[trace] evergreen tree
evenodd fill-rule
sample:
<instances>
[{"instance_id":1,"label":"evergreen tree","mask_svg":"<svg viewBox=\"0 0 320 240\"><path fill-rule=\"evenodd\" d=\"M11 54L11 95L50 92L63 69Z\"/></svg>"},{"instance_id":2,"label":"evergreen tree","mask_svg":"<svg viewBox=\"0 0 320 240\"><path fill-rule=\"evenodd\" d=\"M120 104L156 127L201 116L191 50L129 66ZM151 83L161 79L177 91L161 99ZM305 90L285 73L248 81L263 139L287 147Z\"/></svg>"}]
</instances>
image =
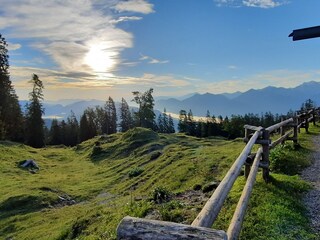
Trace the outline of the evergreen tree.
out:
<instances>
[{"instance_id":1,"label":"evergreen tree","mask_svg":"<svg viewBox=\"0 0 320 240\"><path fill-rule=\"evenodd\" d=\"M23 118L20 106L18 100L17 96L10 80L9 71L9 66L7 44L5 38L4 39L0 33L0 139L7 139L15 141L23 141Z\"/></svg>"},{"instance_id":2,"label":"evergreen tree","mask_svg":"<svg viewBox=\"0 0 320 240\"><path fill-rule=\"evenodd\" d=\"M175 133L175 131L173 119L171 115L169 113L168 118L168 133Z\"/></svg>"},{"instance_id":3,"label":"evergreen tree","mask_svg":"<svg viewBox=\"0 0 320 240\"><path fill-rule=\"evenodd\" d=\"M117 116L115 104L112 98L109 95L108 101L107 101L105 106L106 116L106 120L108 121L107 128L107 134L112 134L117 132Z\"/></svg>"},{"instance_id":4,"label":"evergreen tree","mask_svg":"<svg viewBox=\"0 0 320 240\"><path fill-rule=\"evenodd\" d=\"M109 119L106 112L106 109L100 106L96 106L95 110L96 120L97 133L100 134L106 134L108 133L109 125Z\"/></svg>"},{"instance_id":5,"label":"evergreen tree","mask_svg":"<svg viewBox=\"0 0 320 240\"><path fill-rule=\"evenodd\" d=\"M166 112L166 108L164 108L164 110L162 114L163 130L164 133L169 133L169 127L168 116Z\"/></svg>"},{"instance_id":6,"label":"evergreen tree","mask_svg":"<svg viewBox=\"0 0 320 240\"><path fill-rule=\"evenodd\" d=\"M179 115L178 131L181 133L186 133L187 131L187 114L185 110L180 110Z\"/></svg>"},{"instance_id":7,"label":"evergreen tree","mask_svg":"<svg viewBox=\"0 0 320 240\"><path fill-rule=\"evenodd\" d=\"M191 110L191 108L188 113L187 120L187 134L193 136L197 135L196 134L196 125L193 118L193 114Z\"/></svg>"},{"instance_id":8,"label":"evergreen tree","mask_svg":"<svg viewBox=\"0 0 320 240\"><path fill-rule=\"evenodd\" d=\"M301 111L306 111L316 107L316 105L314 101L310 99L307 99L301 106Z\"/></svg>"},{"instance_id":9,"label":"evergreen tree","mask_svg":"<svg viewBox=\"0 0 320 240\"><path fill-rule=\"evenodd\" d=\"M144 93L141 93L137 91L133 92L134 97L132 101L133 101L139 105L139 109L138 110L135 114L136 121L138 126L153 129L155 129L156 126L155 121L154 104L154 100L152 95L153 91L152 87L149 90Z\"/></svg>"},{"instance_id":10,"label":"evergreen tree","mask_svg":"<svg viewBox=\"0 0 320 240\"><path fill-rule=\"evenodd\" d=\"M30 102L26 106L27 111L26 114L26 143L31 146L39 148L44 146L45 142L44 129L44 122L42 118L44 111L42 104L43 96L43 89L44 87L42 82L36 74L33 74L32 80L28 82L33 83L33 91L29 94L30 98Z\"/></svg>"},{"instance_id":11,"label":"evergreen tree","mask_svg":"<svg viewBox=\"0 0 320 240\"><path fill-rule=\"evenodd\" d=\"M159 114L157 122L158 130L159 133L164 133L164 127L162 114Z\"/></svg>"},{"instance_id":12,"label":"evergreen tree","mask_svg":"<svg viewBox=\"0 0 320 240\"><path fill-rule=\"evenodd\" d=\"M120 130L121 132L125 132L131 128L132 128L133 122L132 116L128 105L125 99L123 97L121 101L120 112Z\"/></svg>"},{"instance_id":13,"label":"evergreen tree","mask_svg":"<svg viewBox=\"0 0 320 240\"><path fill-rule=\"evenodd\" d=\"M62 120L59 126L60 126L60 138L61 144L66 145L67 147L68 143L67 145L68 133L68 127L66 122L64 121L66 120Z\"/></svg>"},{"instance_id":14,"label":"evergreen tree","mask_svg":"<svg viewBox=\"0 0 320 240\"><path fill-rule=\"evenodd\" d=\"M79 142L79 126L78 121L75 116L73 112L71 110L71 113L67 120L68 129L67 136L67 140L66 145L69 146L74 146L78 144Z\"/></svg>"},{"instance_id":15,"label":"evergreen tree","mask_svg":"<svg viewBox=\"0 0 320 240\"><path fill-rule=\"evenodd\" d=\"M50 131L49 133L50 135L49 140L49 144L52 145L57 145L61 144L61 136L60 127L57 119L53 119L51 125Z\"/></svg>"},{"instance_id":16,"label":"evergreen tree","mask_svg":"<svg viewBox=\"0 0 320 240\"><path fill-rule=\"evenodd\" d=\"M89 128L89 126L87 118L86 113L85 113L81 116L80 121L79 136L80 142L90 139Z\"/></svg>"}]
</instances>

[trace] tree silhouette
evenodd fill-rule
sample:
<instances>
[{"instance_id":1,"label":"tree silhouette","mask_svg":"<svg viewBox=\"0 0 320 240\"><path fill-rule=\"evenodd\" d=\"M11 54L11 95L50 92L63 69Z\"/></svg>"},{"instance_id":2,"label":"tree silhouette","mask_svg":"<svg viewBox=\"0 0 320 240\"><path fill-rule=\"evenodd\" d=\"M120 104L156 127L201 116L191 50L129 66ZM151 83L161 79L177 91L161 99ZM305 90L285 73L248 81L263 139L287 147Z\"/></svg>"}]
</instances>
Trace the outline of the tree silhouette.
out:
<instances>
[{"instance_id":1,"label":"tree silhouette","mask_svg":"<svg viewBox=\"0 0 320 240\"><path fill-rule=\"evenodd\" d=\"M0 139L7 139L15 141L23 141L23 118L20 106L18 100L17 96L10 80L9 71L9 66L7 44L5 38L4 39L0 33Z\"/></svg>"},{"instance_id":2,"label":"tree silhouette","mask_svg":"<svg viewBox=\"0 0 320 240\"><path fill-rule=\"evenodd\" d=\"M36 74L33 74L32 79L28 82L33 84L33 91L29 94L30 98L30 102L26 106L27 111L26 114L26 143L31 146L37 148L45 146L44 135L44 122L42 118L44 111L42 104L43 96L43 89L44 87L42 82Z\"/></svg>"}]
</instances>

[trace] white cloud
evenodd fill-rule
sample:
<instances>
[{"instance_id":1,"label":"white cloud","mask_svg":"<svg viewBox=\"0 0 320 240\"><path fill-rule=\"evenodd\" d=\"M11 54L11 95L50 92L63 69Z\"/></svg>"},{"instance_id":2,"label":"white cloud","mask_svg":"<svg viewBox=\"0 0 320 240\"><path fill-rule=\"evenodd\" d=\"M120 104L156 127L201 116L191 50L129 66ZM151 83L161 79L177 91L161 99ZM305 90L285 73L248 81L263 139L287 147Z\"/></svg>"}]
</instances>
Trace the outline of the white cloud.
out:
<instances>
[{"instance_id":1,"label":"white cloud","mask_svg":"<svg viewBox=\"0 0 320 240\"><path fill-rule=\"evenodd\" d=\"M12 51L17 50L21 48L21 44L16 44L8 42L8 47L6 48L10 51Z\"/></svg>"},{"instance_id":2,"label":"white cloud","mask_svg":"<svg viewBox=\"0 0 320 240\"><path fill-rule=\"evenodd\" d=\"M139 59L139 60L144 61L148 61L149 64L162 64L169 63L169 60L160 60L146 55L140 54L142 56Z\"/></svg>"},{"instance_id":3,"label":"white cloud","mask_svg":"<svg viewBox=\"0 0 320 240\"><path fill-rule=\"evenodd\" d=\"M277 7L283 4L277 1L271 0L244 0L243 3L246 6L251 7L268 8L272 8Z\"/></svg>"},{"instance_id":4,"label":"white cloud","mask_svg":"<svg viewBox=\"0 0 320 240\"><path fill-rule=\"evenodd\" d=\"M1 0L0 30L4 30L6 34L6 38L23 39L27 39L32 47L43 52L53 60L61 71L84 71L91 72L98 71L94 64L99 64L99 72L111 73L116 70L118 65L121 63L120 54L122 50L133 47L133 34L116 27L117 22L125 21L140 20L141 17L130 16L116 17L115 18L113 8L126 9L130 11L148 13L152 12L152 5L144 1L129 1L111 0L102 2L95 0L86 0L68 1L52 0L48 1L38 0ZM94 49L99 56L99 62L87 61L88 57L94 46L99 46L99 49ZM17 49L20 45L12 45L11 49Z\"/></svg>"},{"instance_id":5,"label":"white cloud","mask_svg":"<svg viewBox=\"0 0 320 240\"><path fill-rule=\"evenodd\" d=\"M264 9L270 8L274 8L288 3L288 1L286 0L214 0L217 6L221 7L224 6L235 7L239 7L244 6L249 7L266 8Z\"/></svg>"},{"instance_id":6,"label":"white cloud","mask_svg":"<svg viewBox=\"0 0 320 240\"><path fill-rule=\"evenodd\" d=\"M233 70L239 69L238 68L238 67L234 65L230 65L229 64L228 69Z\"/></svg>"},{"instance_id":7,"label":"white cloud","mask_svg":"<svg viewBox=\"0 0 320 240\"><path fill-rule=\"evenodd\" d=\"M142 17L132 16L122 16L124 17L120 17L117 19L112 19L110 22L110 23L115 24L119 23L120 22L133 21L137 21L142 19Z\"/></svg>"},{"instance_id":8,"label":"white cloud","mask_svg":"<svg viewBox=\"0 0 320 240\"><path fill-rule=\"evenodd\" d=\"M148 14L154 12L153 8L153 4L151 4L144 0L125 0L121 1L113 7L120 12L128 11L131 12L135 12L144 14Z\"/></svg>"}]
</instances>

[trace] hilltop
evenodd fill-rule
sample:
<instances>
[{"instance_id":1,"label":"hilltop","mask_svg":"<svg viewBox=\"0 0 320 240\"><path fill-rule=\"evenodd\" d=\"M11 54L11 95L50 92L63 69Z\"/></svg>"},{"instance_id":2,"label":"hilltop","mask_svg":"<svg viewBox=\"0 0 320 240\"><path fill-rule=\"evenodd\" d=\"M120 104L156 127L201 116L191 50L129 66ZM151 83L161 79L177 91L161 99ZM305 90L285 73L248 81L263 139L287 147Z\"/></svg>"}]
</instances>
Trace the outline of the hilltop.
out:
<instances>
[{"instance_id":1,"label":"hilltop","mask_svg":"<svg viewBox=\"0 0 320 240\"><path fill-rule=\"evenodd\" d=\"M241 139L230 141L219 138L202 139L179 134L159 134L145 128L134 128L125 133L119 133L106 136L98 136L80 144L73 148L58 146L36 149L20 144L9 142L0 142L0 174L1 178L0 201L0 236L4 238L26 239L115 239L115 229L120 220L126 215L186 223L190 224L223 176L241 151L244 145ZM293 236L298 236L302 239L311 239L307 220L303 213L303 208L300 202L302 192L307 189L307 185L297 177L279 173L273 175L272 183L267 185L259 175L254 194L242 233L245 239L258 239L262 235L276 238L289 239ZM225 230L232 215L231 210L236 206L235 198L241 194L244 178L240 177L227 201L220 217L213 227ZM41 168L34 174L19 167L19 162L25 159L34 159ZM271 223L270 218L279 220ZM305 144L303 139L301 145Z\"/></svg>"}]
</instances>

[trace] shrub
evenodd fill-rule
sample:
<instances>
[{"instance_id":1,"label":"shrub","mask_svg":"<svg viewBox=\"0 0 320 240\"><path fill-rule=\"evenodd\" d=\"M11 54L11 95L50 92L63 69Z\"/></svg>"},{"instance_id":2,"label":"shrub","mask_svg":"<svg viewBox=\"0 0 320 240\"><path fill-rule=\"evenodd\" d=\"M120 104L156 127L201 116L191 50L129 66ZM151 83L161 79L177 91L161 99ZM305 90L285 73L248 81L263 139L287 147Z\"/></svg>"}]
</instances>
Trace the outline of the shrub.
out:
<instances>
[{"instance_id":1,"label":"shrub","mask_svg":"<svg viewBox=\"0 0 320 240\"><path fill-rule=\"evenodd\" d=\"M144 170L138 167L131 169L128 174L130 178L132 178L140 175Z\"/></svg>"},{"instance_id":2,"label":"shrub","mask_svg":"<svg viewBox=\"0 0 320 240\"><path fill-rule=\"evenodd\" d=\"M152 192L152 200L157 203L161 203L169 201L171 197L172 193L169 191L164 187L158 186L160 187L156 187Z\"/></svg>"}]
</instances>

